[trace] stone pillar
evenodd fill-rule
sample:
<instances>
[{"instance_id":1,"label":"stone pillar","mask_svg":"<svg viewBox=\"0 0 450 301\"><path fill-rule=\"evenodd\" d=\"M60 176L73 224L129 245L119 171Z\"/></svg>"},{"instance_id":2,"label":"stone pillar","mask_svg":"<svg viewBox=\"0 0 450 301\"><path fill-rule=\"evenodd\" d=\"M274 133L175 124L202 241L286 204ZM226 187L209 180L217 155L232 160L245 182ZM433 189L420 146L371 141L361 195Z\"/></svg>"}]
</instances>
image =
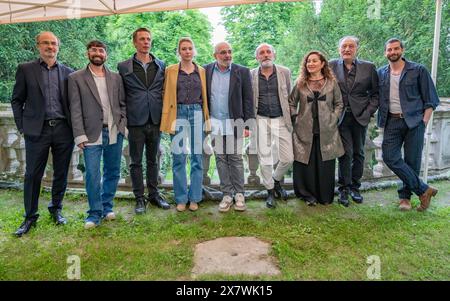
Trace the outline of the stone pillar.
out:
<instances>
[{"instance_id":1,"label":"stone pillar","mask_svg":"<svg viewBox=\"0 0 450 301\"><path fill-rule=\"evenodd\" d=\"M382 158L382 146L383 136L384 130L381 128L377 128L377 130L378 136L375 138L373 142L376 148L375 149L375 154L377 162L377 163L373 168L373 174L374 178L378 178L391 176L395 174L387 167Z\"/></svg>"},{"instance_id":2,"label":"stone pillar","mask_svg":"<svg viewBox=\"0 0 450 301\"><path fill-rule=\"evenodd\" d=\"M211 185L211 178L209 177L210 161L211 158L213 153L213 150L210 144L206 141L204 142L203 159L203 185L207 186ZM205 138L205 140L208 139L209 141L209 138Z\"/></svg>"},{"instance_id":3,"label":"stone pillar","mask_svg":"<svg viewBox=\"0 0 450 301\"><path fill-rule=\"evenodd\" d=\"M259 162L257 154L254 154L254 153L250 151L250 145L246 148L245 153L244 160L246 159L247 161L250 173L247 178L247 183L250 185L260 185L261 181L259 175L257 175L257 171L259 166Z\"/></svg>"},{"instance_id":4,"label":"stone pillar","mask_svg":"<svg viewBox=\"0 0 450 301\"><path fill-rule=\"evenodd\" d=\"M83 173L78 168L80 157L82 150L75 146L72 155L71 161L69 167L68 177L68 181L72 181L83 182Z\"/></svg>"},{"instance_id":5,"label":"stone pillar","mask_svg":"<svg viewBox=\"0 0 450 301\"><path fill-rule=\"evenodd\" d=\"M129 147L129 143L127 143L123 150L122 155L125 159L126 169L128 172L125 176L125 184L131 185L130 166L129 168L131 161ZM122 177L125 175L121 175Z\"/></svg>"}]
</instances>

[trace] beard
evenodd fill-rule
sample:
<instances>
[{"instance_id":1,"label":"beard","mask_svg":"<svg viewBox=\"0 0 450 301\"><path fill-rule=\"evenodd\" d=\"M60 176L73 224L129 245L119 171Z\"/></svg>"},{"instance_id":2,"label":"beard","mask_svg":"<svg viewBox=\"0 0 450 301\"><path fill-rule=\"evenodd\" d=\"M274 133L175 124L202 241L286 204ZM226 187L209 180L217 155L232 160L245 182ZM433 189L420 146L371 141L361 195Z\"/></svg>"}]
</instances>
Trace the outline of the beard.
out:
<instances>
[{"instance_id":1,"label":"beard","mask_svg":"<svg viewBox=\"0 0 450 301\"><path fill-rule=\"evenodd\" d=\"M403 56L399 55L393 54L395 55L391 55L387 57L388 60L392 62L396 62L401 59L401 57Z\"/></svg>"},{"instance_id":2,"label":"beard","mask_svg":"<svg viewBox=\"0 0 450 301\"><path fill-rule=\"evenodd\" d=\"M261 62L261 67L265 68L269 68L273 66L273 61L269 59L267 60L265 60Z\"/></svg>"},{"instance_id":3,"label":"beard","mask_svg":"<svg viewBox=\"0 0 450 301\"><path fill-rule=\"evenodd\" d=\"M101 66L105 63L105 59L104 59L100 57L96 56L94 57L90 57L89 59L92 64L96 66Z\"/></svg>"}]
</instances>

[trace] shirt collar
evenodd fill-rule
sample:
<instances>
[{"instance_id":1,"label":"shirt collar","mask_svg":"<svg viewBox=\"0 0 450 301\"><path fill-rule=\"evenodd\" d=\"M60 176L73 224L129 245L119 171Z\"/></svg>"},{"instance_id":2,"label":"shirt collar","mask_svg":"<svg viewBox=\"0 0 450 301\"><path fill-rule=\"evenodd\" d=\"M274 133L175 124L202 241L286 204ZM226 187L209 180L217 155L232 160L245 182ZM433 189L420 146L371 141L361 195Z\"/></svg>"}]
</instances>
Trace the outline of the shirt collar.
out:
<instances>
[{"instance_id":1,"label":"shirt collar","mask_svg":"<svg viewBox=\"0 0 450 301\"><path fill-rule=\"evenodd\" d=\"M137 59L137 54L136 52L133 56L133 61L137 62L138 63L143 66L146 65L153 63L155 61L155 57L150 53L149 54L152 60L149 63L145 64Z\"/></svg>"},{"instance_id":2,"label":"shirt collar","mask_svg":"<svg viewBox=\"0 0 450 301\"><path fill-rule=\"evenodd\" d=\"M273 64L273 71L271 75L271 76L275 74L276 74L277 70L275 64ZM261 71L262 68L260 66L258 69L259 76L260 75L262 74Z\"/></svg>"},{"instance_id":3,"label":"shirt collar","mask_svg":"<svg viewBox=\"0 0 450 301\"><path fill-rule=\"evenodd\" d=\"M194 72L192 73L199 73L199 70L197 64L193 62L194 66ZM185 73L181 68L181 61L178 66L179 66L179 72L183 72Z\"/></svg>"},{"instance_id":4,"label":"shirt collar","mask_svg":"<svg viewBox=\"0 0 450 301\"><path fill-rule=\"evenodd\" d=\"M40 57L39 60L39 64L47 69L48 69L48 66L46 62ZM59 62L56 60L54 65L51 67L54 68L59 66Z\"/></svg>"}]
</instances>

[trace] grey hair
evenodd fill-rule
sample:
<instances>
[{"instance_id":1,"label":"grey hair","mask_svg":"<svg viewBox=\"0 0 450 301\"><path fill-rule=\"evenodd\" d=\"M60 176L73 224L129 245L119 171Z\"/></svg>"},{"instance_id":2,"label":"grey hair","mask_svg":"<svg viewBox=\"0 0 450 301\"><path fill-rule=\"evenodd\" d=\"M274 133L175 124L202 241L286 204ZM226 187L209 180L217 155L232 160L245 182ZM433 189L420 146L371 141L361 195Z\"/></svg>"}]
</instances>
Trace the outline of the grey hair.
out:
<instances>
[{"instance_id":1,"label":"grey hair","mask_svg":"<svg viewBox=\"0 0 450 301\"><path fill-rule=\"evenodd\" d=\"M61 45L60 40L53 32L48 31L45 31L41 32L35 36L35 41L38 46L41 35L43 35L45 33L49 33L55 36L57 40L58 44L59 47L60 43Z\"/></svg>"},{"instance_id":2,"label":"grey hair","mask_svg":"<svg viewBox=\"0 0 450 301\"><path fill-rule=\"evenodd\" d=\"M340 47L343 41L347 39L351 39L352 40L356 43L358 49L359 47L359 38L358 38L355 36L350 35L342 37L339 41L338 47Z\"/></svg>"},{"instance_id":3,"label":"grey hair","mask_svg":"<svg viewBox=\"0 0 450 301\"><path fill-rule=\"evenodd\" d=\"M217 54L218 52L218 46L224 44L228 45L230 48L231 50L231 45L227 42L223 41L218 43L217 43L214 48L214 54Z\"/></svg>"},{"instance_id":4,"label":"grey hair","mask_svg":"<svg viewBox=\"0 0 450 301\"><path fill-rule=\"evenodd\" d=\"M195 45L193 41L190 37L183 37L179 39L177 48L176 53L178 59L181 59L180 52L180 47L181 43L186 42L188 42L192 44L193 50L193 57L196 57L197 55L197 51Z\"/></svg>"},{"instance_id":5,"label":"grey hair","mask_svg":"<svg viewBox=\"0 0 450 301\"><path fill-rule=\"evenodd\" d=\"M256 57L260 48L263 46L268 46L274 55L275 53L276 55L276 51L274 47L275 46L270 45L272 44L265 43L261 43L256 49L254 55Z\"/></svg>"}]
</instances>

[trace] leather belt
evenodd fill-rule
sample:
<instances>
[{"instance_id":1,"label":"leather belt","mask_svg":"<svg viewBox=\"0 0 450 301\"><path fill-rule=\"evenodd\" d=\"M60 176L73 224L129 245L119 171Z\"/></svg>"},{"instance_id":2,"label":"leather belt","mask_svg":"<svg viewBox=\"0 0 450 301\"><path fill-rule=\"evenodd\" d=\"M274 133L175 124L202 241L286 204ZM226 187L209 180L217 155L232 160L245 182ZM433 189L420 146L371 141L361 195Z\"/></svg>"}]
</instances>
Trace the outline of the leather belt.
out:
<instances>
[{"instance_id":1,"label":"leather belt","mask_svg":"<svg viewBox=\"0 0 450 301\"><path fill-rule=\"evenodd\" d=\"M389 113L389 117L396 118L402 118L403 120L404 116L403 113Z\"/></svg>"},{"instance_id":2,"label":"leather belt","mask_svg":"<svg viewBox=\"0 0 450 301\"><path fill-rule=\"evenodd\" d=\"M104 128L108 128L108 124L103 124L102 128L103 127Z\"/></svg>"},{"instance_id":3,"label":"leather belt","mask_svg":"<svg viewBox=\"0 0 450 301\"><path fill-rule=\"evenodd\" d=\"M345 107L345 112L352 112L350 107Z\"/></svg>"},{"instance_id":4,"label":"leather belt","mask_svg":"<svg viewBox=\"0 0 450 301\"><path fill-rule=\"evenodd\" d=\"M55 127L58 123L66 119L48 119L50 120L45 120L45 124L46 124L51 127Z\"/></svg>"}]
</instances>

